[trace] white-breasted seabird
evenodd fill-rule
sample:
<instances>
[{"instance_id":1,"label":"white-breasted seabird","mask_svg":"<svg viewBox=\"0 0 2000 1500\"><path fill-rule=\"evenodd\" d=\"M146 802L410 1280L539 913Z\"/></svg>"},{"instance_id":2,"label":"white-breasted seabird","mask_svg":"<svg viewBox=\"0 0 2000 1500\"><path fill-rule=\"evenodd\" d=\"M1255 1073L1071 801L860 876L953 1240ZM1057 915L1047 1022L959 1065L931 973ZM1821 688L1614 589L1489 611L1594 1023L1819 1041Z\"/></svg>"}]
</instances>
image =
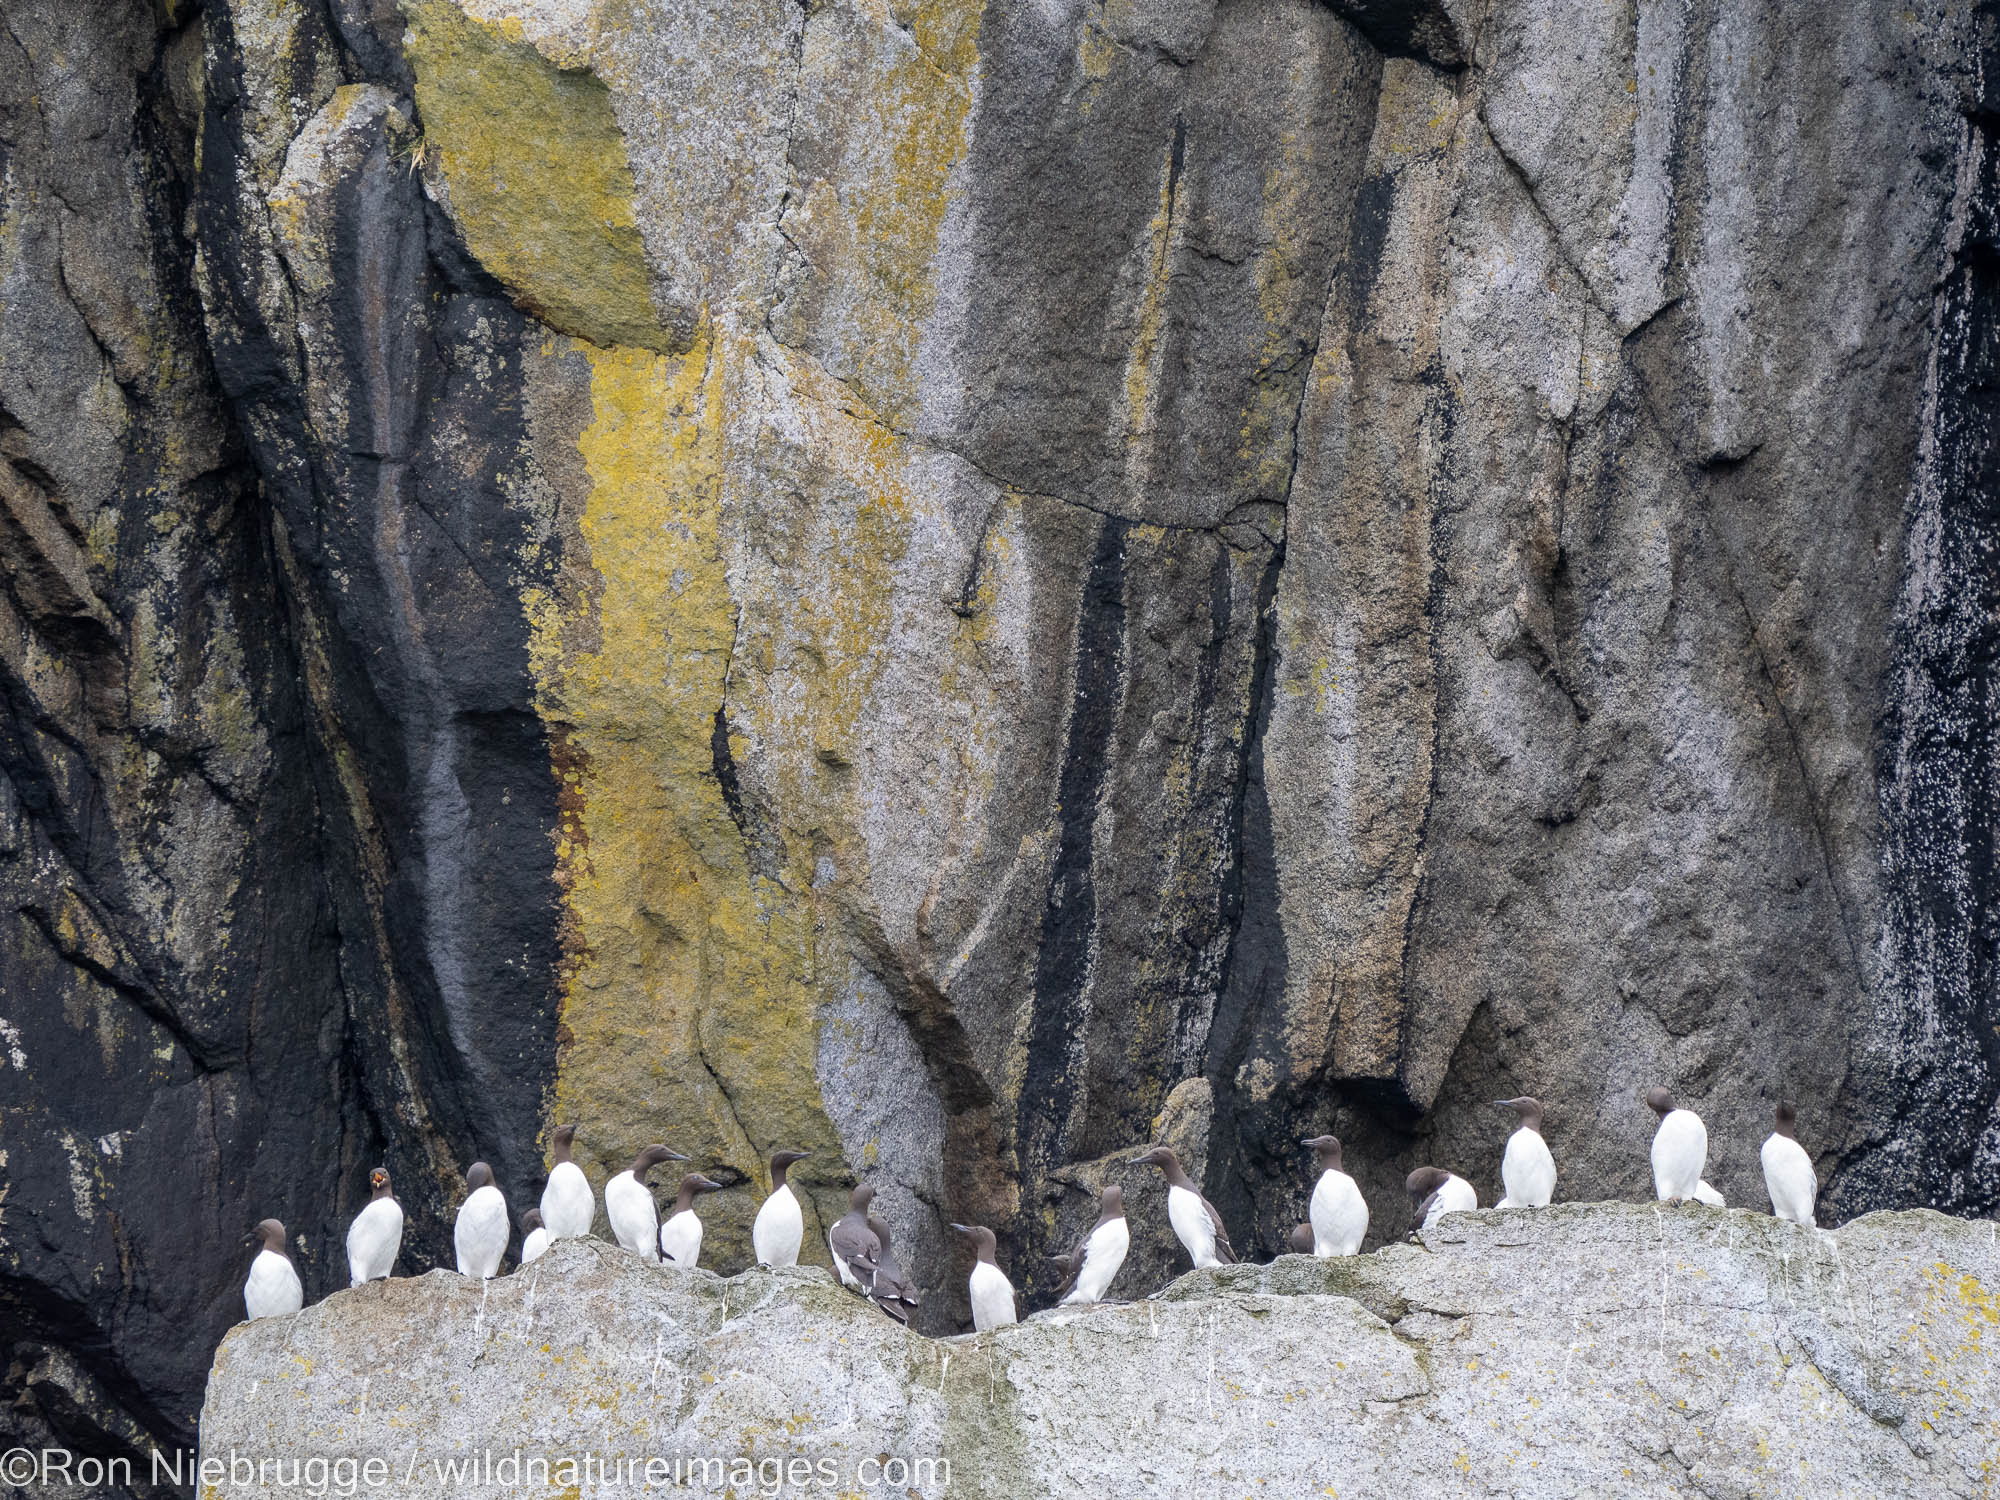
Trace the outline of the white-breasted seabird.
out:
<instances>
[{"instance_id":1,"label":"white-breasted seabird","mask_svg":"<svg viewBox=\"0 0 2000 1500\"><path fill-rule=\"evenodd\" d=\"M1122 1188L1115 1184L1102 1188L1099 1217L1067 1256L1049 1258L1066 1270L1065 1279L1056 1291L1060 1304L1089 1304L1103 1301L1129 1251L1130 1233L1123 1208Z\"/></svg>"},{"instance_id":2,"label":"white-breasted seabird","mask_svg":"<svg viewBox=\"0 0 2000 1500\"><path fill-rule=\"evenodd\" d=\"M753 1250L759 1265L774 1268L796 1266L803 1239L803 1208L787 1180L788 1168L811 1154L805 1151L783 1150L770 1157L772 1192L760 1206L752 1227Z\"/></svg>"},{"instance_id":3,"label":"white-breasted seabird","mask_svg":"<svg viewBox=\"0 0 2000 1500\"><path fill-rule=\"evenodd\" d=\"M1817 1178L1810 1158L1795 1137L1796 1109L1791 1102L1776 1105L1773 1131L1761 1148L1761 1162L1774 1216L1810 1227L1816 1227Z\"/></svg>"},{"instance_id":4,"label":"white-breasted seabird","mask_svg":"<svg viewBox=\"0 0 2000 1500\"><path fill-rule=\"evenodd\" d=\"M1663 1087L1654 1087L1646 1094L1646 1103L1659 1119L1650 1154L1658 1200L1674 1204L1696 1198L1706 1160L1707 1134L1704 1124L1695 1112L1678 1107L1672 1094Z\"/></svg>"},{"instance_id":5,"label":"white-breasted seabird","mask_svg":"<svg viewBox=\"0 0 2000 1500\"><path fill-rule=\"evenodd\" d=\"M1416 1231L1430 1229L1447 1213L1476 1211L1478 1204L1475 1190L1465 1178L1433 1166L1424 1166L1413 1170L1406 1178L1406 1189L1413 1203L1413 1226Z\"/></svg>"},{"instance_id":6,"label":"white-breasted seabird","mask_svg":"<svg viewBox=\"0 0 2000 1500\"><path fill-rule=\"evenodd\" d=\"M371 1197L351 1223L346 1240L352 1287L359 1287L371 1280L389 1278L399 1252L404 1223L404 1213L392 1193L390 1177L385 1168L378 1167L370 1173Z\"/></svg>"},{"instance_id":7,"label":"white-breasted seabird","mask_svg":"<svg viewBox=\"0 0 2000 1500\"><path fill-rule=\"evenodd\" d=\"M1235 1256L1218 1210L1202 1196L1170 1147L1156 1144L1128 1165L1153 1165L1161 1171L1168 1185L1168 1215L1171 1226L1197 1269L1236 1263Z\"/></svg>"},{"instance_id":8,"label":"white-breasted seabird","mask_svg":"<svg viewBox=\"0 0 2000 1500\"><path fill-rule=\"evenodd\" d=\"M969 1296L975 1332L985 1332L993 1328L1017 1323L1017 1312L1014 1287L995 1259L996 1240L993 1232L986 1227L954 1223L949 1226L973 1245L976 1258L969 1277Z\"/></svg>"},{"instance_id":9,"label":"white-breasted seabird","mask_svg":"<svg viewBox=\"0 0 2000 1500\"><path fill-rule=\"evenodd\" d=\"M496 1185L490 1165L476 1161L467 1171L466 1182L470 1192L458 1211L453 1235L458 1274L485 1280L496 1275L510 1238L510 1218L506 1202Z\"/></svg>"},{"instance_id":10,"label":"white-breasted seabird","mask_svg":"<svg viewBox=\"0 0 2000 1500\"><path fill-rule=\"evenodd\" d=\"M538 1209L530 1209L522 1216L521 1225L523 1238L519 1261L519 1267L525 1267L539 1258L548 1248L551 1242L543 1217Z\"/></svg>"},{"instance_id":11,"label":"white-breasted seabird","mask_svg":"<svg viewBox=\"0 0 2000 1500\"><path fill-rule=\"evenodd\" d=\"M588 1236L595 1216L595 1197L587 1176L571 1156L577 1125L565 1125L556 1129L551 1136L552 1164L539 1203L542 1224L550 1240Z\"/></svg>"},{"instance_id":12,"label":"white-breasted seabird","mask_svg":"<svg viewBox=\"0 0 2000 1500\"><path fill-rule=\"evenodd\" d=\"M658 1211L645 1174L662 1162L686 1160L686 1156L656 1142L637 1153L631 1166L608 1181L604 1191L606 1215L619 1245L636 1253L649 1264L657 1264L660 1258Z\"/></svg>"},{"instance_id":13,"label":"white-breasted seabird","mask_svg":"<svg viewBox=\"0 0 2000 1500\"><path fill-rule=\"evenodd\" d=\"M849 1211L829 1228L828 1239L830 1253L837 1276L843 1285L866 1296L871 1290L880 1241L869 1221L869 1209L877 1189L867 1184L858 1184L851 1190Z\"/></svg>"},{"instance_id":14,"label":"white-breasted seabird","mask_svg":"<svg viewBox=\"0 0 2000 1500\"><path fill-rule=\"evenodd\" d=\"M258 1223L244 1242L245 1247L260 1246L252 1262L244 1287L244 1295L247 1317L252 1320L296 1313L304 1306L302 1285L288 1251L284 1224L274 1219L267 1219Z\"/></svg>"},{"instance_id":15,"label":"white-breasted seabird","mask_svg":"<svg viewBox=\"0 0 2000 1500\"><path fill-rule=\"evenodd\" d=\"M679 1186L673 1212L659 1228L660 1253L666 1262L685 1268L697 1266L704 1232L703 1224L695 1209L695 1199L701 1194L721 1190L723 1185L698 1172L683 1175Z\"/></svg>"},{"instance_id":16,"label":"white-breasted seabird","mask_svg":"<svg viewBox=\"0 0 2000 1500\"><path fill-rule=\"evenodd\" d=\"M1324 1135L1304 1140L1302 1144L1314 1150L1320 1174L1312 1192L1309 1208L1309 1222L1312 1236L1311 1253L1319 1257L1348 1256L1358 1253L1370 1221L1369 1208L1354 1179L1343 1170L1343 1147L1335 1136Z\"/></svg>"},{"instance_id":17,"label":"white-breasted seabird","mask_svg":"<svg viewBox=\"0 0 2000 1500\"><path fill-rule=\"evenodd\" d=\"M1542 1132L1544 1112L1541 1102L1529 1095L1495 1102L1516 1111L1520 1125L1510 1136L1505 1147L1501 1169L1504 1196L1497 1208L1546 1206L1551 1202L1557 1169Z\"/></svg>"}]
</instances>

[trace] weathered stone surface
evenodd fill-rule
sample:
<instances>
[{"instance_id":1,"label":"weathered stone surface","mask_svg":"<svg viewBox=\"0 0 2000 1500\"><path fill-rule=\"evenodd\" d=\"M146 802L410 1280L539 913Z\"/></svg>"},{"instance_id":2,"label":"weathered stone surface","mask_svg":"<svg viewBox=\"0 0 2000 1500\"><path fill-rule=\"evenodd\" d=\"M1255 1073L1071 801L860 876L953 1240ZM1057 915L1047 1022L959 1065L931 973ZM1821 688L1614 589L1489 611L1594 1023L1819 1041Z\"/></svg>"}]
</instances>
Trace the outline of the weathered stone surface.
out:
<instances>
[{"instance_id":1,"label":"weathered stone surface","mask_svg":"<svg viewBox=\"0 0 2000 1500\"><path fill-rule=\"evenodd\" d=\"M443 1262L464 1163L488 1159L517 1212L535 1197L547 1128L573 1118L597 1180L663 1137L733 1185L707 1202L714 1263L738 1270L771 1150L804 1147L810 1256L857 1175L878 1182L939 1330L963 1311L947 1221L988 1221L1032 1294L1108 1179L1158 1192L1122 1163L1150 1135L1174 1139L1248 1252L1273 1252L1305 1207L1304 1134L1339 1132L1387 1241L1407 1227L1401 1175L1437 1159L1496 1196L1504 1094L1543 1096L1565 1198L1645 1191L1643 1085L1666 1081L1710 1121L1712 1182L1752 1203L1770 1102L1797 1096L1832 1220L1884 1206L2000 1207L2000 1028L1992 964L1996 213L1993 19L1984 8L1505 0L219 0L164 6L13 0L0 33L0 887L0 1431L109 1453L188 1435L205 1355L238 1306L241 1229L270 1213L290 1224L311 1295L341 1284L340 1232L383 1160L410 1212L405 1269ZM1158 1277L1181 1255L1148 1211L1128 1277Z\"/></svg>"},{"instance_id":2,"label":"weathered stone surface","mask_svg":"<svg viewBox=\"0 0 2000 1500\"><path fill-rule=\"evenodd\" d=\"M644 1494L644 1464L710 1459L718 1469L679 1476L684 1493L745 1495L759 1487L729 1467L804 1460L827 1492L863 1490L862 1462L885 1456L911 1465L911 1495L1334 1493L1346 1498L1495 1492L1530 1498L1584 1493L1971 1496L1989 1492L2000 1457L2000 1252L1991 1226L1925 1213L1875 1214L1833 1232L1808 1230L1740 1210L1583 1204L1450 1217L1415 1245L1330 1263L1303 1257L1182 1277L1154 1300L1049 1313L992 1334L932 1342L907 1334L815 1269L735 1276L653 1271L602 1243L565 1242L528 1270L481 1288L446 1271L337 1295L295 1317L238 1326L219 1350L201 1422L206 1459L382 1459L402 1496L507 1493L506 1482L453 1484L444 1466L508 1456L556 1466L591 1455L602 1471L587 1493ZM230 1494L281 1494L254 1481Z\"/></svg>"}]
</instances>

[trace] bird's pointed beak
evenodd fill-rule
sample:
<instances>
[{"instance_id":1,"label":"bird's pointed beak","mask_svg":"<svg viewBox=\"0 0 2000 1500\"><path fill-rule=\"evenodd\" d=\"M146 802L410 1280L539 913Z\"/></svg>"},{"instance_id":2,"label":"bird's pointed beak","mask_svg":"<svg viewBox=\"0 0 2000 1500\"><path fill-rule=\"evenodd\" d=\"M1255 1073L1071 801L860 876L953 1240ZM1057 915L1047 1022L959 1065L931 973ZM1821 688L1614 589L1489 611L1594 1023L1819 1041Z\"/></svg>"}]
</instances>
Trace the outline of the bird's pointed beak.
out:
<instances>
[{"instance_id":1,"label":"bird's pointed beak","mask_svg":"<svg viewBox=\"0 0 2000 1500\"><path fill-rule=\"evenodd\" d=\"M668 1160L685 1161L690 1159L687 1155L670 1149L668 1155Z\"/></svg>"},{"instance_id":2,"label":"bird's pointed beak","mask_svg":"<svg viewBox=\"0 0 2000 1500\"><path fill-rule=\"evenodd\" d=\"M1146 1164L1147 1158L1144 1154L1139 1157L1130 1159L1126 1164L1131 1165L1135 1165Z\"/></svg>"},{"instance_id":3,"label":"bird's pointed beak","mask_svg":"<svg viewBox=\"0 0 2000 1500\"><path fill-rule=\"evenodd\" d=\"M969 1226L953 1222L949 1227L958 1232L963 1233L970 1233L971 1231Z\"/></svg>"}]
</instances>

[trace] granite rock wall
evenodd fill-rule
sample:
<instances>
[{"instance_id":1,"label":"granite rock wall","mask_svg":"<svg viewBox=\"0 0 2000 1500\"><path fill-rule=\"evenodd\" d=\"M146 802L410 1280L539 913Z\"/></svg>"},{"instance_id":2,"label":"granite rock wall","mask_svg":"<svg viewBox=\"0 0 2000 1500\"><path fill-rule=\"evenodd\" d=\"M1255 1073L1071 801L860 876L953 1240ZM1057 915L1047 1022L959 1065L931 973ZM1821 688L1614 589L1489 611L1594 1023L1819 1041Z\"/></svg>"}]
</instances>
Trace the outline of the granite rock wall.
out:
<instances>
[{"instance_id":1,"label":"granite rock wall","mask_svg":"<svg viewBox=\"0 0 2000 1500\"><path fill-rule=\"evenodd\" d=\"M1646 1195L1644 1086L1664 1081L1710 1122L1712 1182L1753 1203L1771 1102L1795 1097L1833 1221L1881 1207L2000 1207L2000 1010L1993 971L1996 209L1991 5L1845 6L1537 0L595 0L10 0L0 48L0 987L0 1426L95 1453L189 1439L211 1349L238 1314L247 1224L283 1218L313 1297L345 1284L340 1235L382 1162L410 1213L404 1269L444 1262L464 1164L489 1160L517 1212L534 1201L549 1128L570 1120L597 1181L662 1138L732 1185L706 1202L715 1264L738 1270L772 1149L803 1148L810 1245L865 1175L902 1231L936 1333L965 1316L945 1223L990 1222L1033 1300L1109 1177L1157 1193L1121 1163L1156 1134L1180 1144L1246 1253L1268 1257L1304 1209L1308 1133L1337 1132L1374 1206L1376 1243L1407 1228L1401 1175L1437 1160L1496 1197L1504 1095L1541 1095L1567 1198ZM1179 1254L1146 1215L1134 1266L1163 1275Z\"/></svg>"}]
</instances>

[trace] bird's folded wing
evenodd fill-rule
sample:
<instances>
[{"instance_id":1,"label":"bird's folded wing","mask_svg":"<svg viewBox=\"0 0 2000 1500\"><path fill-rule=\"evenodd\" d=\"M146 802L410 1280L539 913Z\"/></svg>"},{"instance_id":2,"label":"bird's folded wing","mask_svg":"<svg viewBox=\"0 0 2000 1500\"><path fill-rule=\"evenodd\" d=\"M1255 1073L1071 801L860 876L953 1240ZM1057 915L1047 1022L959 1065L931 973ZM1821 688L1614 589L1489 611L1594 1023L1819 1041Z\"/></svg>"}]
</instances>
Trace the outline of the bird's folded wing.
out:
<instances>
[{"instance_id":1,"label":"bird's folded wing","mask_svg":"<svg viewBox=\"0 0 2000 1500\"><path fill-rule=\"evenodd\" d=\"M1202 1203L1213 1225L1215 1234L1215 1251L1218 1259L1227 1264L1235 1264L1237 1259L1228 1238L1221 1215L1211 1202L1203 1198Z\"/></svg>"}]
</instances>

